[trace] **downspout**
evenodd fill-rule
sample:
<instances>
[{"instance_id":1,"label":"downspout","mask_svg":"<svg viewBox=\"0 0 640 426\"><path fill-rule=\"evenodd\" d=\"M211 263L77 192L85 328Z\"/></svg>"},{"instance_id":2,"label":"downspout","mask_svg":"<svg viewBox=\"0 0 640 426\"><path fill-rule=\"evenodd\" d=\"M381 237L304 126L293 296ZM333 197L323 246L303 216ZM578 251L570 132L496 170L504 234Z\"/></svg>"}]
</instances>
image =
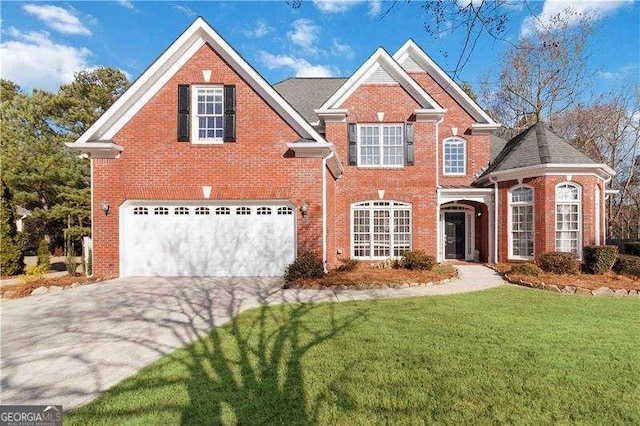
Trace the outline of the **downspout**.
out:
<instances>
[{"instance_id":1,"label":"downspout","mask_svg":"<svg viewBox=\"0 0 640 426\"><path fill-rule=\"evenodd\" d=\"M435 211L436 217L436 240L437 238L436 255L438 261L444 260L444 255L441 256L443 250L440 248L443 244L441 232L440 219L440 208L439 175L440 171L439 156L439 126L444 120L444 114L439 120L435 122L436 126L435 138L436 146L436 165L435 170L436 198L437 198Z\"/></svg>"},{"instance_id":2,"label":"downspout","mask_svg":"<svg viewBox=\"0 0 640 426\"><path fill-rule=\"evenodd\" d=\"M494 189L495 193L494 200L494 263L498 264L498 252L499 254L498 245L499 223L498 221L499 205L499 196L498 183L497 178L494 182Z\"/></svg>"},{"instance_id":3,"label":"downspout","mask_svg":"<svg viewBox=\"0 0 640 426\"><path fill-rule=\"evenodd\" d=\"M608 220L607 211L607 201L608 195L607 197L606 191L607 185L612 181L612 176L607 177L609 178L603 180L603 187L601 203L602 207L602 213L603 217L601 218L601 222L604 221L605 225L602 230L602 241L606 246L607 240L607 233L609 224ZM603 225L601 223L599 226Z\"/></svg>"},{"instance_id":4,"label":"downspout","mask_svg":"<svg viewBox=\"0 0 640 426\"><path fill-rule=\"evenodd\" d=\"M323 268L325 273L328 273L327 264L327 213L326 209L327 201L327 179L326 174L327 170L327 161L335 156L335 151L332 149L328 155L322 159L322 252L323 250L322 256Z\"/></svg>"}]
</instances>

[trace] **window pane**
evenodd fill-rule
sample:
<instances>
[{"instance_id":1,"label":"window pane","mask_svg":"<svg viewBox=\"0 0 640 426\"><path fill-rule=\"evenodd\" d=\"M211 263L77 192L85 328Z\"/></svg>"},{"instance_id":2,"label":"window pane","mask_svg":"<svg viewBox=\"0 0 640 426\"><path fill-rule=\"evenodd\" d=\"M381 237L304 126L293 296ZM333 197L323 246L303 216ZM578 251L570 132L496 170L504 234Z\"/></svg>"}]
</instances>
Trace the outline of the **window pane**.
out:
<instances>
[{"instance_id":1,"label":"window pane","mask_svg":"<svg viewBox=\"0 0 640 426\"><path fill-rule=\"evenodd\" d=\"M194 129L197 133L199 140L214 140L222 138L222 110L223 106L222 93L222 88L197 88L197 118L198 128Z\"/></svg>"},{"instance_id":2,"label":"window pane","mask_svg":"<svg viewBox=\"0 0 640 426\"><path fill-rule=\"evenodd\" d=\"M444 172L448 174L465 174L465 143L463 140L455 139L453 140L444 141Z\"/></svg>"}]
</instances>

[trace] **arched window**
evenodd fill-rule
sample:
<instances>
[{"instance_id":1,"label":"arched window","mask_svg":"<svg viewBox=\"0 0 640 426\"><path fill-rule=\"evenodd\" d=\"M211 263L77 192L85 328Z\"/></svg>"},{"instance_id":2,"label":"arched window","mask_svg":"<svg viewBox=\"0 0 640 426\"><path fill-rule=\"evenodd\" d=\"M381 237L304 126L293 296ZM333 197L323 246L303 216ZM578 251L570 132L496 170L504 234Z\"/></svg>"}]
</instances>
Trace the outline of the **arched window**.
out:
<instances>
[{"instance_id":1,"label":"arched window","mask_svg":"<svg viewBox=\"0 0 640 426\"><path fill-rule=\"evenodd\" d=\"M580 227L581 207L581 194L580 187L572 183L562 183L556 186L555 196L556 208L556 251L569 252L576 254L579 258L581 255L581 231Z\"/></svg>"},{"instance_id":2,"label":"arched window","mask_svg":"<svg viewBox=\"0 0 640 426\"><path fill-rule=\"evenodd\" d=\"M522 259L529 259L534 257L534 237L535 233L534 212L534 202L533 189L526 186L513 187L509 192L509 229L510 233L509 248L509 258Z\"/></svg>"},{"instance_id":3,"label":"arched window","mask_svg":"<svg viewBox=\"0 0 640 426\"><path fill-rule=\"evenodd\" d=\"M411 250L412 231L411 222L411 205L403 202L382 201L368 201L352 204L352 257L370 259L394 257L400 257L404 251Z\"/></svg>"},{"instance_id":4,"label":"arched window","mask_svg":"<svg viewBox=\"0 0 640 426\"><path fill-rule=\"evenodd\" d=\"M452 137L444 140L443 145L443 171L445 175L466 175L466 141L459 137Z\"/></svg>"}]
</instances>

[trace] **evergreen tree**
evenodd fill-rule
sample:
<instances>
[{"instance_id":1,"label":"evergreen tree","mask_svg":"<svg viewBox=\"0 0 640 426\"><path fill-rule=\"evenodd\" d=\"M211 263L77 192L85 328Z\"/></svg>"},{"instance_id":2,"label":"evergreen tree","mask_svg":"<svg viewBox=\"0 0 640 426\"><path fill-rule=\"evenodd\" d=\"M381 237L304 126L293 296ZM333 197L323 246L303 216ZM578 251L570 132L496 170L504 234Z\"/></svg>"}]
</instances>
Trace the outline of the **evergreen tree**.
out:
<instances>
[{"instance_id":1,"label":"evergreen tree","mask_svg":"<svg viewBox=\"0 0 640 426\"><path fill-rule=\"evenodd\" d=\"M16 275L22 273L24 268L24 246L22 237L17 231L14 209L11 192L3 180L1 182L2 191L0 203L0 238L1 250L0 254L1 262L1 275Z\"/></svg>"}]
</instances>

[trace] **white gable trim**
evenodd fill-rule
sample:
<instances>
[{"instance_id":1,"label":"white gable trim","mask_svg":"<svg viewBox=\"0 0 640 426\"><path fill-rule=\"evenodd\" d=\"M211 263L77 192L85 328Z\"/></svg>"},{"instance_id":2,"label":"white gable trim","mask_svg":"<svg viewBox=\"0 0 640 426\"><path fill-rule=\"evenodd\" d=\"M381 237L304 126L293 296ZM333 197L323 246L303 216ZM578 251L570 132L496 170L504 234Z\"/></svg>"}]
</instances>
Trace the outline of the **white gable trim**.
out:
<instances>
[{"instance_id":1,"label":"white gable trim","mask_svg":"<svg viewBox=\"0 0 640 426\"><path fill-rule=\"evenodd\" d=\"M425 109L429 109L443 113L446 111L417 84L409 75L384 49L380 47L364 63L323 105L318 110L324 110L340 108L346 99L359 87L367 81L371 75L381 67L391 76Z\"/></svg>"},{"instance_id":2,"label":"white gable trim","mask_svg":"<svg viewBox=\"0 0 640 426\"><path fill-rule=\"evenodd\" d=\"M485 112L461 89L459 85L452 80L414 41L410 39L392 56L399 63L403 63L409 58L418 65L430 76L452 97L478 122L494 125L496 129L499 125Z\"/></svg>"},{"instance_id":3,"label":"white gable trim","mask_svg":"<svg viewBox=\"0 0 640 426\"><path fill-rule=\"evenodd\" d=\"M99 140L112 139L126 124L170 79L206 42L264 99L302 138L307 138L326 143L324 138L294 109L273 89L271 85L234 50L202 17L198 17L170 46L129 88L75 143L80 144Z\"/></svg>"}]
</instances>

